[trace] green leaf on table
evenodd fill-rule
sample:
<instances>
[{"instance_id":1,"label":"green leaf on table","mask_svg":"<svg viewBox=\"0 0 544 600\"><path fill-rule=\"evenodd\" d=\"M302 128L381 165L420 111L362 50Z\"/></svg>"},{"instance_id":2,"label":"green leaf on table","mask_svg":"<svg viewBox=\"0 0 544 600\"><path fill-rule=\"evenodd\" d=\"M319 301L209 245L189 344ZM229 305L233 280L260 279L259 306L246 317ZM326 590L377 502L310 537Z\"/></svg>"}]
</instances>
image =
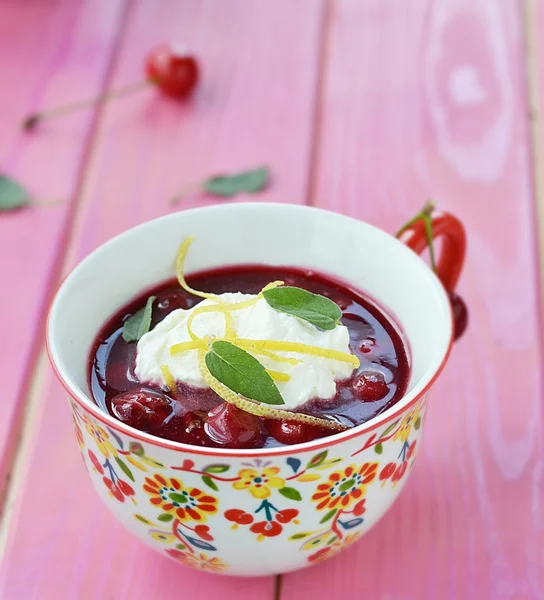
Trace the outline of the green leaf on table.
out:
<instances>
[{"instance_id":1,"label":"green leaf on table","mask_svg":"<svg viewBox=\"0 0 544 600\"><path fill-rule=\"evenodd\" d=\"M30 199L25 189L18 183L14 180L4 175L0 175L0 212L5 211L12 211L26 206L30 204Z\"/></svg>"},{"instance_id":2,"label":"green leaf on table","mask_svg":"<svg viewBox=\"0 0 544 600\"><path fill-rule=\"evenodd\" d=\"M136 342L140 340L142 336L150 330L152 314L152 305L155 299L155 296L150 296L147 301L145 307L132 315L124 322L122 336L124 341L128 343L132 342Z\"/></svg>"},{"instance_id":3,"label":"green leaf on table","mask_svg":"<svg viewBox=\"0 0 544 600\"><path fill-rule=\"evenodd\" d=\"M342 315L340 307L328 298L310 292L301 288L286 286L280 286L264 291L263 295L268 304L275 310L296 316L323 330L332 330L337 326Z\"/></svg>"},{"instance_id":4,"label":"green leaf on table","mask_svg":"<svg viewBox=\"0 0 544 600\"><path fill-rule=\"evenodd\" d=\"M227 341L215 341L205 357L206 365L213 376L231 390L247 398L261 402L265 404L278 405L284 404L284 400L274 382L261 363L249 353Z\"/></svg>"},{"instance_id":5,"label":"green leaf on table","mask_svg":"<svg viewBox=\"0 0 544 600\"><path fill-rule=\"evenodd\" d=\"M223 175L213 176L205 180L203 186L205 191L214 195L229 197L244 192L253 194L258 192L265 188L269 181L269 171L268 167L265 166L229 175Z\"/></svg>"},{"instance_id":6,"label":"green leaf on table","mask_svg":"<svg viewBox=\"0 0 544 600\"><path fill-rule=\"evenodd\" d=\"M301 501L302 497L299 491L294 488L290 487L283 487L278 490L280 494L281 494L285 497L292 500Z\"/></svg>"}]
</instances>

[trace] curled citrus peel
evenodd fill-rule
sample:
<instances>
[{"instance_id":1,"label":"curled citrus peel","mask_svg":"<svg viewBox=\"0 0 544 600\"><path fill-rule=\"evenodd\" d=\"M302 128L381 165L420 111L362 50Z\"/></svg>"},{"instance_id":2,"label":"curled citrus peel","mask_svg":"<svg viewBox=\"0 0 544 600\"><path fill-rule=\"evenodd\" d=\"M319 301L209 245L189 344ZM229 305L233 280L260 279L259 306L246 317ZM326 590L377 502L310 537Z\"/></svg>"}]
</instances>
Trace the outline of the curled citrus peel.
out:
<instances>
[{"instance_id":1,"label":"curled citrus peel","mask_svg":"<svg viewBox=\"0 0 544 600\"><path fill-rule=\"evenodd\" d=\"M184 290L191 294L202 298L220 300L216 294L203 292L194 289L187 284L184 275L184 264L190 246L194 241L194 237L188 237L181 244L176 257L175 265L177 278L180 285Z\"/></svg>"},{"instance_id":2,"label":"curled citrus peel","mask_svg":"<svg viewBox=\"0 0 544 600\"><path fill-rule=\"evenodd\" d=\"M272 408L242 397L220 382L212 375L207 366L205 360L206 350L200 349L198 352L198 366L205 381L210 388L227 403L231 404L244 411L259 417L268 418L279 420L286 420L314 425L338 431L343 431L348 428L343 424L300 413L296 413L288 411Z\"/></svg>"},{"instance_id":3,"label":"curled citrus peel","mask_svg":"<svg viewBox=\"0 0 544 600\"><path fill-rule=\"evenodd\" d=\"M289 364L293 366L302 362L300 359L285 357L278 354L274 352L268 350L260 349L258 350L253 350L253 354L255 354L267 357L274 361L282 363Z\"/></svg>"},{"instance_id":4,"label":"curled citrus peel","mask_svg":"<svg viewBox=\"0 0 544 600\"><path fill-rule=\"evenodd\" d=\"M298 358L281 356L276 352L291 352L299 354L311 355L347 363L356 368L360 365L358 358L351 354L301 343L276 340L255 340L238 338L233 322L232 312L254 306L263 296L264 291L283 285L283 281L275 281L268 284L254 298L230 304L216 294L201 292L190 287L185 280L184 265L188 250L195 238L187 238L180 246L176 259L176 272L178 281L183 289L193 295L216 302L209 305L195 307L187 321L187 328L191 341L175 344L170 347L170 355L175 356L188 351L197 350L199 370L207 385L226 402L234 405L245 412L261 417L299 422L339 431L347 430L347 426L337 422L308 415L270 407L261 403L245 398L233 391L213 376L206 364L205 357L210 345L209 337L199 338L193 329L193 322L198 315L215 312L223 313L225 320L224 340L257 355L265 356L277 362L294 366L302 361ZM161 369L166 385L173 391L177 388L169 367L161 364ZM267 372L274 381L286 382L291 379L288 373L267 369Z\"/></svg>"},{"instance_id":5,"label":"curled citrus peel","mask_svg":"<svg viewBox=\"0 0 544 600\"><path fill-rule=\"evenodd\" d=\"M359 368L360 362L356 356L331 349L327 349L316 346L295 342L291 342L271 340L259 340L243 339L237 338L236 345L243 349L257 352L263 350L294 352L302 354L311 355L347 363L351 365L355 368Z\"/></svg>"},{"instance_id":6,"label":"curled citrus peel","mask_svg":"<svg viewBox=\"0 0 544 600\"><path fill-rule=\"evenodd\" d=\"M291 378L289 374L272 370L266 369L266 371L274 381L286 382L290 380Z\"/></svg>"},{"instance_id":7,"label":"curled citrus peel","mask_svg":"<svg viewBox=\"0 0 544 600\"><path fill-rule=\"evenodd\" d=\"M232 321L232 317L228 309L228 305L222 304L211 304L213 305L199 306L195 307L189 316L187 322L188 333L192 340L197 341L195 340L201 339L193 332L192 326L194 319L199 315L212 312L220 312L224 314L225 318L225 337L228 339L236 337Z\"/></svg>"},{"instance_id":8,"label":"curled citrus peel","mask_svg":"<svg viewBox=\"0 0 544 600\"><path fill-rule=\"evenodd\" d=\"M168 366L169 365L160 365L160 369L164 379L167 386L171 392L176 392L177 388L176 382Z\"/></svg>"},{"instance_id":9,"label":"curled citrus peel","mask_svg":"<svg viewBox=\"0 0 544 600\"><path fill-rule=\"evenodd\" d=\"M189 350L193 350L207 347L205 341L199 338L191 341L175 344L170 347L170 355L174 356L182 353Z\"/></svg>"}]
</instances>

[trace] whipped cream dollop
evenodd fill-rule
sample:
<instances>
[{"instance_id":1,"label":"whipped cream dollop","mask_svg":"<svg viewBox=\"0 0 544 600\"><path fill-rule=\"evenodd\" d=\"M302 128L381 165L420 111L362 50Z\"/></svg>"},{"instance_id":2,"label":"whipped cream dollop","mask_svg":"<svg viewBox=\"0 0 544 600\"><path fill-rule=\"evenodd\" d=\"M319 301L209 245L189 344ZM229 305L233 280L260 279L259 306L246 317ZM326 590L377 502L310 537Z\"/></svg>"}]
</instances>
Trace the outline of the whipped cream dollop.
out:
<instances>
[{"instance_id":1,"label":"whipped cream dollop","mask_svg":"<svg viewBox=\"0 0 544 600\"><path fill-rule=\"evenodd\" d=\"M329 331L321 331L311 324L294 316L273 309L264 298L242 293L225 293L217 296L222 302L234 303L257 298L254 304L231 312L237 337L246 339L296 342L350 354L348 329L341 324ZM198 353L193 349L172 356L169 349L173 345L191 340L187 326L187 322L193 311L202 306L217 304L217 300L205 299L190 310L178 309L169 314L138 342L135 372L140 381L162 385L166 384L160 365L166 365L177 382L200 388L208 388L198 366ZM295 409L313 398L330 399L336 395L336 381L348 378L355 368L350 364L321 357L293 352L277 352L282 356L300 359L298 364L287 364L262 355L253 354L267 369L288 374L289 380L275 382L286 404L274 408ZM218 338L225 336L225 316L220 312L204 312L195 316L192 323L192 331L200 338L207 336Z\"/></svg>"}]
</instances>

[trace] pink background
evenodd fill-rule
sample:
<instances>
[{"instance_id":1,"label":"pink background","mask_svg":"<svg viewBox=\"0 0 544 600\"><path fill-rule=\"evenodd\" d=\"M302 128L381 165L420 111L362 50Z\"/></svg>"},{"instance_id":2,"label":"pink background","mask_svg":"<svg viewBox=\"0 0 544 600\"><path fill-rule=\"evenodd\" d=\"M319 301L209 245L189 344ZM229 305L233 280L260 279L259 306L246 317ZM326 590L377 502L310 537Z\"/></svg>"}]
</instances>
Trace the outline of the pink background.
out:
<instances>
[{"instance_id":1,"label":"pink background","mask_svg":"<svg viewBox=\"0 0 544 600\"><path fill-rule=\"evenodd\" d=\"M1 392L0 449L4 509L1 533L0 599L231 599L367 598L373 600L544 599L542 368L538 219L543 191L539 94L544 91L544 53L539 50L537 30L544 30L544 6L536 0L415 0L408 2L373 0L0 0L0 161L2 171L21 180L42 203L58 199L58 203L0 215L0 370ZM312 204L355 216L392 232L430 197L464 221L469 237L468 262L459 288L470 307L471 325L433 391L425 439L411 479L391 512L368 536L340 556L319 565L281 578L237 579L201 574L173 563L134 541L100 504L81 465L64 395L45 360L43 334L45 312L62 275L95 247L126 228L172 210L168 199L179 189L217 172L248 168L264 163L270 165L275 181L258 199ZM140 79L144 53L157 42L184 40L199 56L204 78L193 100L181 106L150 89L99 108L42 124L33 134L20 131L20 118L34 110L73 101ZM180 208L211 203L211 199L191 197Z\"/></svg>"}]
</instances>

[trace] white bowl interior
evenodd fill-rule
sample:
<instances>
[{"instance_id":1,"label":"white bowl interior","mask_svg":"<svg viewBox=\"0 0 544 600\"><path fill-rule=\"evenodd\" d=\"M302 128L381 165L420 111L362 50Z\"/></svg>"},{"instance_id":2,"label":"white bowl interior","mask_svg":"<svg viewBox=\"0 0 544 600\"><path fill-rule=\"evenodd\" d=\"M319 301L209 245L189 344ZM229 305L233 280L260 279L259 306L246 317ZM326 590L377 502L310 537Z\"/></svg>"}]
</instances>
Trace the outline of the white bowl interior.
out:
<instances>
[{"instance_id":1,"label":"white bowl interior","mask_svg":"<svg viewBox=\"0 0 544 600\"><path fill-rule=\"evenodd\" d=\"M420 258L393 237L370 225L341 215L309 207L278 204L243 203L216 206L180 212L145 223L114 238L84 259L62 284L52 305L47 331L50 354L60 376L75 395L87 403L92 403L87 378L89 354L97 333L110 316L142 291L174 276L174 259L181 241L187 236L195 236L186 264L187 272L225 265L254 263L311 268L344 280L372 297L398 325L409 342L411 358L411 377L408 391L401 403L407 403L424 389L439 369L448 351L452 332L451 314L447 297L439 281ZM376 419L386 418L387 411Z\"/></svg>"}]
</instances>

